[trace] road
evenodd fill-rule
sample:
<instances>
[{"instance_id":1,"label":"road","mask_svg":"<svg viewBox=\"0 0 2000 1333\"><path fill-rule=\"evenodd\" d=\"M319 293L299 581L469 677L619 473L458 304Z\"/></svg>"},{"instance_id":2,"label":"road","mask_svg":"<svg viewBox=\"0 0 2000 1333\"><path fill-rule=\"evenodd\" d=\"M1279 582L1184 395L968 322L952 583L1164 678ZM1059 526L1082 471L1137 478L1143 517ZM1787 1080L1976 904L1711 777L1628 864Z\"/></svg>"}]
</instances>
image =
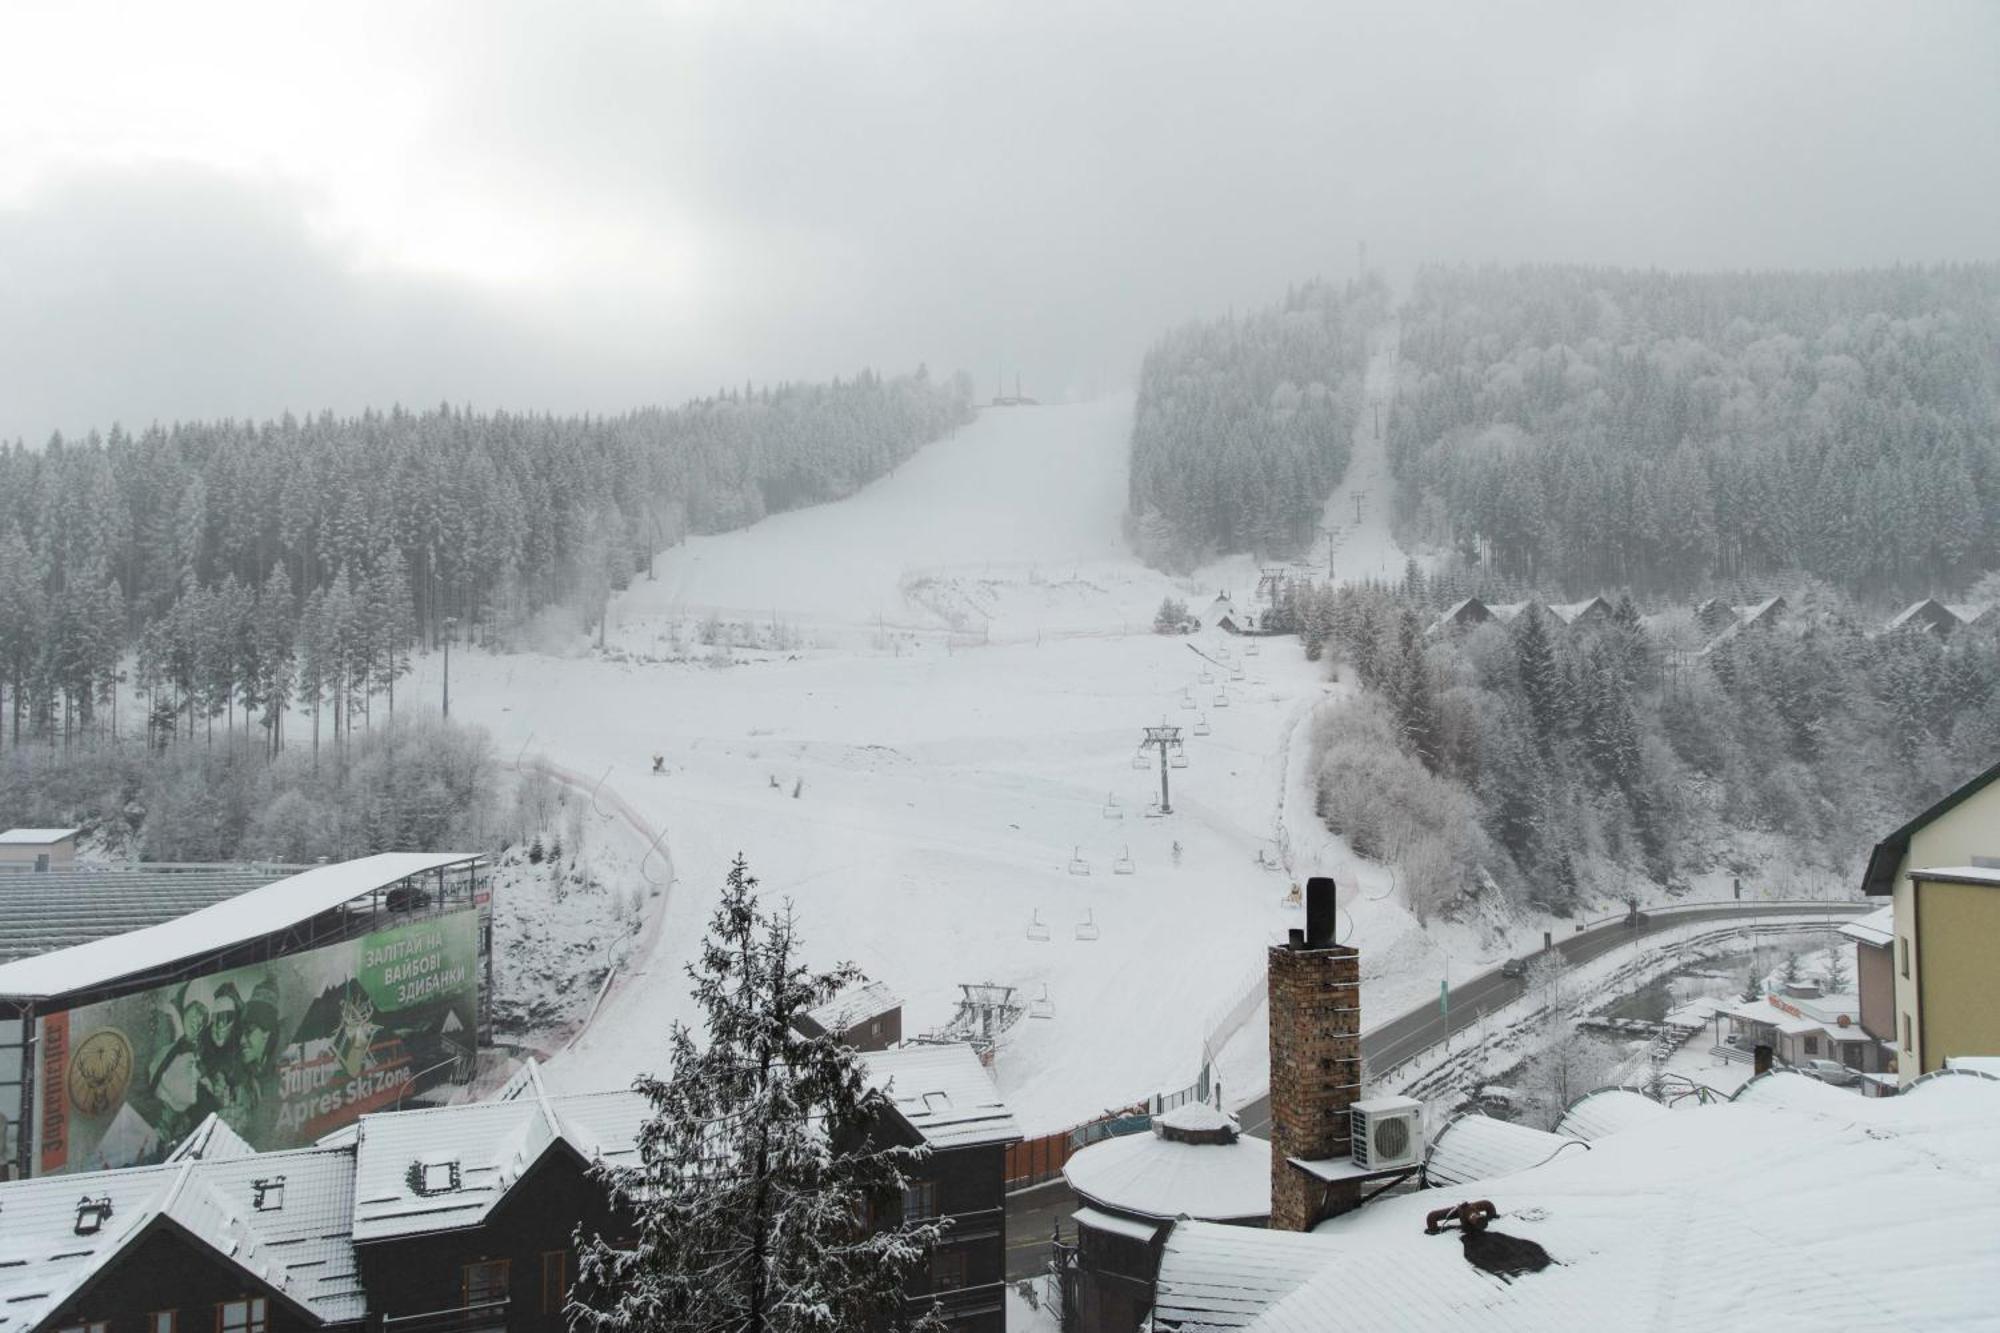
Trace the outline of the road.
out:
<instances>
[{"instance_id":1,"label":"road","mask_svg":"<svg viewBox=\"0 0 2000 1333\"><path fill-rule=\"evenodd\" d=\"M1821 917L1844 910L1868 911L1872 904L1731 902L1655 911L1635 928L1616 919L1555 940L1555 946L1569 964L1583 964L1632 940L1694 924L1748 917L1792 916ZM1038 1275L1044 1269L1052 1227L1079 1206L1061 1179L1009 1196L1007 1212L1007 1274L1009 1281ZM1446 1028L1435 1004L1424 1004L1362 1034L1363 1056L1372 1069L1388 1069L1444 1038ZM1524 980L1504 977L1497 967L1450 988L1450 1029L1453 1034L1477 1023L1482 1011L1492 1011L1520 997L1525 990ZM1245 1105L1238 1113L1244 1132L1262 1136L1269 1132L1269 1096Z\"/></svg>"}]
</instances>

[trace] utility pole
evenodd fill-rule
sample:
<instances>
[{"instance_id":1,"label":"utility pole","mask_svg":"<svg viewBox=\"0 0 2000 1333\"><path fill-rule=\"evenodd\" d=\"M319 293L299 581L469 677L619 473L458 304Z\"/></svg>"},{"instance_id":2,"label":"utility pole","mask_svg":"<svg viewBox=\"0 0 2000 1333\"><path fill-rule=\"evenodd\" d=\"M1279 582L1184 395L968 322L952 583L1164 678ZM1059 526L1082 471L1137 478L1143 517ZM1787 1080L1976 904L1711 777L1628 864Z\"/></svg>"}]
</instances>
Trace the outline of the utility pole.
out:
<instances>
[{"instance_id":1,"label":"utility pole","mask_svg":"<svg viewBox=\"0 0 2000 1333\"><path fill-rule=\"evenodd\" d=\"M1361 522L1362 505L1367 495L1366 490L1357 490L1353 495L1355 507L1355 523L1358 529Z\"/></svg>"},{"instance_id":2,"label":"utility pole","mask_svg":"<svg viewBox=\"0 0 2000 1333\"><path fill-rule=\"evenodd\" d=\"M1157 748L1159 752L1161 794L1160 807L1163 815L1172 813L1169 788L1169 754L1179 754L1182 749L1181 728L1177 726L1162 725L1145 727L1145 736L1140 748Z\"/></svg>"},{"instance_id":3,"label":"utility pole","mask_svg":"<svg viewBox=\"0 0 2000 1333\"><path fill-rule=\"evenodd\" d=\"M1336 528L1331 525L1326 525L1321 530L1327 541L1327 576L1330 584L1333 580L1335 575L1334 559L1335 553Z\"/></svg>"}]
</instances>

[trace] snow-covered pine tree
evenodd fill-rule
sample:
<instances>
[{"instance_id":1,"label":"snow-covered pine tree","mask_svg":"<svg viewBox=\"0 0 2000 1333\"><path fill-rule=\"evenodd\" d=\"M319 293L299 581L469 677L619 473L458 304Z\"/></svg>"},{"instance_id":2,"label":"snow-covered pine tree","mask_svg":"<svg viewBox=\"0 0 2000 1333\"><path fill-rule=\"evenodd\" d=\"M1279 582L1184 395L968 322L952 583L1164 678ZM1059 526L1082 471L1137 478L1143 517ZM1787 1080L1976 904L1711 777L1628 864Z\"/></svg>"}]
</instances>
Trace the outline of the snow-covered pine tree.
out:
<instances>
[{"instance_id":1,"label":"snow-covered pine tree","mask_svg":"<svg viewBox=\"0 0 2000 1333\"><path fill-rule=\"evenodd\" d=\"M671 1074L635 1084L655 1108L640 1134L641 1164L599 1168L634 1223L630 1245L579 1236L578 1283L571 1307L572 1328L595 1333L821 1333L872 1328L942 1330L937 1312L906 1310L902 1286L943 1233L936 1223L872 1225L874 1219L897 1216L907 1168L923 1151L884 1143L874 1136L884 1097L866 1086L858 1054L831 1035L805 1037L793 1020L861 976L850 966L815 975L805 969L791 914L760 911L754 880L740 855L732 866L699 960L688 969L707 1020L705 1046L682 1024L671 1031Z\"/></svg>"}]
</instances>

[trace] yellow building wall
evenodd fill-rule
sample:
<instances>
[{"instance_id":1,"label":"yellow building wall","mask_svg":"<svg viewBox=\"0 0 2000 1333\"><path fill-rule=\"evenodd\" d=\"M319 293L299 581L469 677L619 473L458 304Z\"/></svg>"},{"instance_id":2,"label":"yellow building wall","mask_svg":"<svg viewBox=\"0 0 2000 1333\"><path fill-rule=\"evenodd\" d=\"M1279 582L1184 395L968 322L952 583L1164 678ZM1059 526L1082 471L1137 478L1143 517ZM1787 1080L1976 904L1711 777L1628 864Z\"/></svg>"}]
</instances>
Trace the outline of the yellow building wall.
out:
<instances>
[{"instance_id":1,"label":"yellow building wall","mask_svg":"<svg viewBox=\"0 0 2000 1333\"><path fill-rule=\"evenodd\" d=\"M1897 938L1895 945L1895 991L1898 1031L1895 1043L1901 1081L1906 1083L1917 1075L1942 1066L1944 1055L1973 1053L1927 1042L1925 1024L1933 1015L1919 1010L1916 987L1924 966L1923 940L1914 937L1910 870L1972 865L1975 858L2000 858L2000 783L1991 784L1916 832L1898 869L1893 895ZM1953 985L1962 973L1954 957L1946 957L1947 975L1941 977L1938 985ZM1974 908L1960 928L1972 930L1993 930ZM1962 886L1986 895L2000 907L2000 887ZM1941 1002L1937 985L1925 984L1925 1004L1934 1007ZM1989 950L2000 949L2000 934L1986 933L1982 939ZM1912 1030L1911 1050L1904 1046L1901 1029L1906 1016ZM1936 943L1940 938L1927 919L1921 922L1924 936ZM1936 884L1926 887L1923 915L1928 914ZM1910 977L1903 974L1904 949L1909 951ZM1989 968L2000 953L1988 952Z\"/></svg>"},{"instance_id":2,"label":"yellow building wall","mask_svg":"<svg viewBox=\"0 0 2000 1333\"><path fill-rule=\"evenodd\" d=\"M1922 1016L1925 1031L1922 1058L1923 1072L1942 1067L1947 1056L2000 1055L2000 962L1993 950L2000 941L2000 886L1923 881L1916 888L1919 902L1917 947L1921 958Z\"/></svg>"}]
</instances>

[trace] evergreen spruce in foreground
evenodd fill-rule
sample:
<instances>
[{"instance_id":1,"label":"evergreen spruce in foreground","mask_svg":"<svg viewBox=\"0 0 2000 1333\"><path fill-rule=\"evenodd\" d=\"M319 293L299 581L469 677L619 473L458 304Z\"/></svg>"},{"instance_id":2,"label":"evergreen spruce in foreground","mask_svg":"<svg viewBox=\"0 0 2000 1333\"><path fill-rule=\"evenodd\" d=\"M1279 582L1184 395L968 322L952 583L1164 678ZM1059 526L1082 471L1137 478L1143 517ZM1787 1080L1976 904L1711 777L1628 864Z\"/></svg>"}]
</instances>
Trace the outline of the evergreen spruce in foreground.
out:
<instances>
[{"instance_id":1,"label":"evergreen spruce in foreground","mask_svg":"<svg viewBox=\"0 0 2000 1333\"><path fill-rule=\"evenodd\" d=\"M876 1120L888 1102L864 1083L860 1056L831 1035L804 1037L794 1019L860 978L851 965L817 975L804 968L791 914L760 912L754 880L740 855L732 867L699 961L689 969L706 1016L706 1045L682 1024L671 1031L671 1074L636 1082L655 1110L640 1134L641 1165L599 1168L635 1224L628 1244L582 1237L572 1327L618 1333L831 1333L835 1330L943 1328L935 1313L905 1312L901 1288L943 1234L939 1224L894 1223L871 1231L871 1219L898 1217L905 1170L926 1150L894 1146L877 1138Z\"/></svg>"}]
</instances>

